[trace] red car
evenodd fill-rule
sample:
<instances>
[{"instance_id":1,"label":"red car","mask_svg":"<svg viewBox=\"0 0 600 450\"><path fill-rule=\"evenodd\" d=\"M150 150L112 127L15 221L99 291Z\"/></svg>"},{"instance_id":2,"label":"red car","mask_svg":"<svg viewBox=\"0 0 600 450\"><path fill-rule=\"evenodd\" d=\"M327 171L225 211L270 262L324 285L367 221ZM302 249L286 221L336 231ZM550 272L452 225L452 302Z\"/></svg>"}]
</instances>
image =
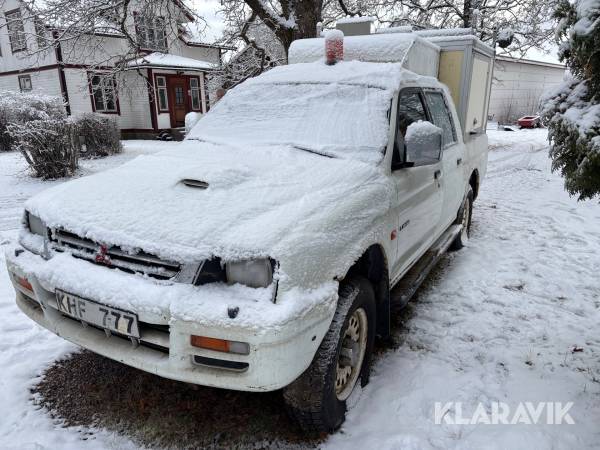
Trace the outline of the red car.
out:
<instances>
[{"instance_id":1,"label":"red car","mask_svg":"<svg viewBox=\"0 0 600 450\"><path fill-rule=\"evenodd\" d=\"M520 118L519 118L517 122L521 129L522 128L537 128L541 127L541 120L540 116L525 116Z\"/></svg>"}]
</instances>

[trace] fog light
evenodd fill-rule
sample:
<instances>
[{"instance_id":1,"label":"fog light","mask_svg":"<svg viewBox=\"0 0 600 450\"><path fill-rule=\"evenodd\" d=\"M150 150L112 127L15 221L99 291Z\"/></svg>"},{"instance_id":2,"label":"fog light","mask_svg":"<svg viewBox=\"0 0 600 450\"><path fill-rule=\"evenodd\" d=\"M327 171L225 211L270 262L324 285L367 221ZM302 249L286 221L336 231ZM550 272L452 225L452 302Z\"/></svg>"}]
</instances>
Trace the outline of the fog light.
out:
<instances>
[{"instance_id":1,"label":"fog light","mask_svg":"<svg viewBox=\"0 0 600 450\"><path fill-rule=\"evenodd\" d=\"M202 336L191 335L191 345L195 347L217 351L221 352L245 355L249 355L249 344L244 342L232 341Z\"/></svg>"}]
</instances>

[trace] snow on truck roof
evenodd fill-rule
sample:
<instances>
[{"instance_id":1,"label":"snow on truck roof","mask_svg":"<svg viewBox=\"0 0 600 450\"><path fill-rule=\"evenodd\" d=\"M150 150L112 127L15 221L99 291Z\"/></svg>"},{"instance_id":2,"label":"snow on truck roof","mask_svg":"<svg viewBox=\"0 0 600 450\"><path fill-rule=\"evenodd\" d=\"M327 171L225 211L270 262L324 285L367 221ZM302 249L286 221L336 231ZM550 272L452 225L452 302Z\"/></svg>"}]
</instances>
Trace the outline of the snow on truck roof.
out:
<instances>
[{"instance_id":1,"label":"snow on truck roof","mask_svg":"<svg viewBox=\"0 0 600 450\"><path fill-rule=\"evenodd\" d=\"M375 34L344 37L344 59L371 62L395 62L402 63L412 47L426 47L440 51L438 46L413 33L395 33L393 34ZM313 38L293 41L289 50L289 59L290 63L310 62L322 58L324 50L324 38Z\"/></svg>"},{"instance_id":2,"label":"snow on truck roof","mask_svg":"<svg viewBox=\"0 0 600 450\"><path fill-rule=\"evenodd\" d=\"M439 86L439 82L434 78L419 75L406 69L399 63L379 63L356 61L341 61L333 65L327 65L322 61L293 64L274 68L258 77L247 80L244 84L248 85L255 84L322 84L333 83L353 85L360 85L389 90L396 90L401 83L418 82L423 85L434 87Z\"/></svg>"}]
</instances>

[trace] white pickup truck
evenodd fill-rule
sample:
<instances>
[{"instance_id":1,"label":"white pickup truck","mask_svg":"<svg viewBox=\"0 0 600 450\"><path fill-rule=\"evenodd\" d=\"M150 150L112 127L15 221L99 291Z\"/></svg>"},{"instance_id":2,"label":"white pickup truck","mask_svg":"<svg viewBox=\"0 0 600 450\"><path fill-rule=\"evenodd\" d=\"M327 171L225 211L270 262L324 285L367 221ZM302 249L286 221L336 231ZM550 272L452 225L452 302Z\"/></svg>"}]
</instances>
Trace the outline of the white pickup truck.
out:
<instances>
[{"instance_id":1,"label":"white pickup truck","mask_svg":"<svg viewBox=\"0 0 600 450\"><path fill-rule=\"evenodd\" d=\"M123 363L173 380L237 390L264 391L282 389L289 409L307 431L332 431L344 421L347 400L358 383L366 384L375 337L390 335L390 303L406 302L440 255L451 246L462 247L468 237L473 203L486 168L487 149L483 117L478 130L463 132L462 120L447 87L434 77L415 74L393 55L390 62L342 61L330 66L321 61L299 62L274 69L232 89L197 125L178 148L138 158L119 167L53 187L27 201L19 241L7 253L8 268L20 309L38 324L80 346ZM369 50L380 40L399 39L407 55L418 44L439 52L441 47L418 36L398 34L391 38L372 37ZM466 60L465 45L469 37L456 42ZM301 42L297 55L313 44ZM358 36L346 40L359 48Z\"/></svg>"}]
</instances>

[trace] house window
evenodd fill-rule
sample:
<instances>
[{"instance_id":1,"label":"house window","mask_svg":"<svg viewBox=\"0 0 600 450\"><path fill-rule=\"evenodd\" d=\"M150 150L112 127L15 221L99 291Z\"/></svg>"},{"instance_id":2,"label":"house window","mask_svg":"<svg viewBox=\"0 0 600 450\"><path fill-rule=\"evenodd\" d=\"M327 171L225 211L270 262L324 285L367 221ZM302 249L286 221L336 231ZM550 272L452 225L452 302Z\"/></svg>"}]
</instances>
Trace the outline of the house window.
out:
<instances>
[{"instance_id":1,"label":"house window","mask_svg":"<svg viewBox=\"0 0 600 450\"><path fill-rule=\"evenodd\" d=\"M37 44L39 49L43 48L47 46L46 35L46 29L44 24L41 20L37 19L36 18L34 22Z\"/></svg>"},{"instance_id":2,"label":"house window","mask_svg":"<svg viewBox=\"0 0 600 450\"><path fill-rule=\"evenodd\" d=\"M200 93L199 78L190 78L190 86L192 105L192 109L197 111L201 111L201 102Z\"/></svg>"},{"instance_id":3,"label":"house window","mask_svg":"<svg viewBox=\"0 0 600 450\"><path fill-rule=\"evenodd\" d=\"M168 112L168 98L166 82L166 78L163 76L157 76L156 79L157 92L159 111L164 112Z\"/></svg>"},{"instance_id":4,"label":"house window","mask_svg":"<svg viewBox=\"0 0 600 450\"><path fill-rule=\"evenodd\" d=\"M20 51L27 50L26 37L23 22L21 15L20 10L17 10L6 13L6 18L7 26L11 48L11 51L14 53Z\"/></svg>"},{"instance_id":5,"label":"house window","mask_svg":"<svg viewBox=\"0 0 600 450\"><path fill-rule=\"evenodd\" d=\"M92 98L92 103L94 111L108 113L118 113L117 105L117 101L114 77L112 75L92 74L90 78L90 86Z\"/></svg>"},{"instance_id":6,"label":"house window","mask_svg":"<svg viewBox=\"0 0 600 450\"><path fill-rule=\"evenodd\" d=\"M27 92L32 90L32 86L31 77L30 75L23 75L18 77L19 87L21 92Z\"/></svg>"},{"instance_id":7,"label":"house window","mask_svg":"<svg viewBox=\"0 0 600 450\"><path fill-rule=\"evenodd\" d=\"M166 23L164 17L156 17L140 15L136 15L135 18L136 31L139 47L143 49L165 51L167 50L166 29Z\"/></svg>"}]
</instances>

